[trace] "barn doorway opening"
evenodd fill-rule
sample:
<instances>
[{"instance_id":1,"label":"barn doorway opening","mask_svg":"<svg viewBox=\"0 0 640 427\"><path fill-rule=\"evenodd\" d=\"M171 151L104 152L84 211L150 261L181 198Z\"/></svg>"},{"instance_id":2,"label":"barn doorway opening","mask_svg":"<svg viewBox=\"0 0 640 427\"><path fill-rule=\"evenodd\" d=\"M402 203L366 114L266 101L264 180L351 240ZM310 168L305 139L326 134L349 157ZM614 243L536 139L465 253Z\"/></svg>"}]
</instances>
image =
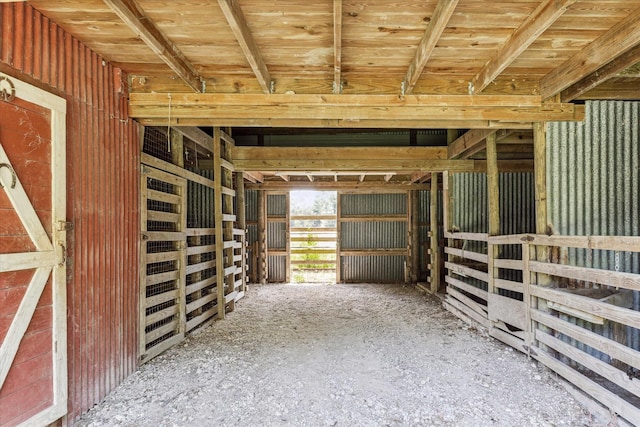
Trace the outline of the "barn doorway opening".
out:
<instances>
[{"instance_id":1,"label":"barn doorway opening","mask_svg":"<svg viewBox=\"0 0 640 427\"><path fill-rule=\"evenodd\" d=\"M337 225L337 191L324 191L304 190L304 191L290 191L290 238L291 278L293 283L336 283Z\"/></svg>"}]
</instances>

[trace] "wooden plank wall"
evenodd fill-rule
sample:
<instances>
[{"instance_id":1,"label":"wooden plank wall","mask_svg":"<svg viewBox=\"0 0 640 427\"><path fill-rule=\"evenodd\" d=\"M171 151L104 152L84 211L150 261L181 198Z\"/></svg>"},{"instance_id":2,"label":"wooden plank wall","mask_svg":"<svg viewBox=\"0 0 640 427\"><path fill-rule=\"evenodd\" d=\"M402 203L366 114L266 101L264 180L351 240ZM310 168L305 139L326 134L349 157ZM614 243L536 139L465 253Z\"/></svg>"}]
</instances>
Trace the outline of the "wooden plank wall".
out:
<instances>
[{"instance_id":1,"label":"wooden plank wall","mask_svg":"<svg viewBox=\"0 0 640 427\"><path fill-rule=\"evenodd\" d=\"M139 145L138 126L127 117L127 80L125 75L24 2L0 4L0 71L66 98L68 104L67 123L67 204L68 220L74 223L75 229L69 232L68 303L69 412L66 424L98 402L135 369L137 364L138 248L139 213L138 208L138 186Z\"/></svg>"}]
</instances>

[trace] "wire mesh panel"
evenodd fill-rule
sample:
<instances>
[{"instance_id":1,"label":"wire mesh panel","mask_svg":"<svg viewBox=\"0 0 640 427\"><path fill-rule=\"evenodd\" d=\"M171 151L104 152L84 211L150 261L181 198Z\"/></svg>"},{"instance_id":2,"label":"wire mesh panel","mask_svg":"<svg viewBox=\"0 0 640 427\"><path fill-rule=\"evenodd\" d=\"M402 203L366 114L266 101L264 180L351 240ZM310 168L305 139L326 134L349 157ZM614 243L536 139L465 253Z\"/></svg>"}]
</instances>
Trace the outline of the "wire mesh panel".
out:
<instances>
[{"instance_id":1,"label":"wire mesh panel","mask_svg":"<svg viewBox=\"0 0 640 427\"><path fill-rule=\"evenodd\" d=\"M144 362L177 342L183 339L185 331L183 322L184 312L182 301L184 301L186 204L185 205L186 180L144 165L142 172L142 219L141 223L143 239L141 243L141 292L140 296L141 310L141 351Z\"/></svg>"}]
</instances>

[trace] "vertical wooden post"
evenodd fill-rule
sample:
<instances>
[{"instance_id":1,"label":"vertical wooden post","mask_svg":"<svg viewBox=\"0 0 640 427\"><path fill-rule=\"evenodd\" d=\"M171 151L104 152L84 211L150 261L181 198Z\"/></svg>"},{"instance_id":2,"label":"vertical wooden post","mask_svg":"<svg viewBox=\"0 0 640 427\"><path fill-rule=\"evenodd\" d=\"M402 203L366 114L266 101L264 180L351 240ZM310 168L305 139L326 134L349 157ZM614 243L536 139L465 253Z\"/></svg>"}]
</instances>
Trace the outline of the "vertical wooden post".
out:
<instances>
[{"instance_id":1,"label":"vertical wooden post","mask_svg":"<svg viewBox=\"0 0 640 427\"><path fill-rule=\"evenodd\" d=\"M266 204L267 198L264 190L258 190L258 261L257 265L258 275L258 281L262 284L266 284L268 275L267 268L267 236L266 227L267 229Z\"/></svg>"},{"instance_id":2,"label":"vertical wooden post","mask_svg":"<svg viewBox=\"0 0 640 427\"><path fill-rule=\"evenodd\" d=\"M184 142L183 135L175 130L171 129L170 134L171 149L172 163L180 167L184 168Z\"/></svg>"},{"instance_id":3,"label":"vertical wooden post","mask_svg":"<svg viewBox=\"0 0 640 427\"><path fill-rule=\"evenodd\" d=\"M220 128L214 128L213 143L214 194L214 225L215 229L216 265L217 306L218 315L217 319L221 320L225 318L225 276L224 253L224 240L222 182L223 178L221 157L222 155L222 149L221 132Z\"/></svg>"},{"instance_id":4,"label":"vertical wooden post","mask_svg":"<svg viewBox=\"0 0 640 427\"><path fill-rule=\"evenodd\" d=\"M440 266L441 264L439 242L438 223L438 173L431 173L431 179L430 202L430 261L431 265L430 274L430 292L436 294L440 286Z\"/></svg>"},{"instance_id":5,"label":"vertical wooden post","mask_svg":"<svg viewBox=\"0 0 640 427\"><path fill-rule=\"evenodd\" d=\"M285 217L285 243L286 247L285 270L285 282L290 284L291 280L291 260L290 227L291 222L290 209L290 191L285 192L285 210L286 208Z\"/></svg>"},{"instance_id":6,"label":"vertical wooden post","mask_svg":"<svg viewBox=\"0 0 640 427\"><path fill-rule=\"evenodd\" d=\"M417 283L419 274L420 262L420 246L419 241L420 233L419 218L420 214L419 209L419 193L416 189L409 192L411 202L410 205L411 209L410 214L410 223L411 249L410 253L411 277L411 283Z\"/></svg>"},{"instance_id":7,"label":"vertical wooden post","mask_svg":"<svg viewBox=\"0 0 640 427\"><path fill-rule=\"evenodd\" d=\"M489 236L495 236L500 234L500 218L499 195L499 174L497 162L496 137L495 132L486 138L487 170L487 177L488 231ZM488 243L488 289L489 299L488 304L489 312L491 309L491 296L495 291L495 280L498 274L498 269L494 267L495 260L498 256L498 246ZM490 312L488 318L492 318Z\"/></svg>"},{"instance_id":8,"label":"vertical wooden post","mask_svg":"<svg viewBox=\"0 0 640 427\"><path fill-rule=\"evenodd\" d=\"M235 172L236 203L237 210L236 215L237 227L244 232L242 239L242 247L241 254L242 258L241 265L242 272L241 274L242 282L240 292L246 292L247 282L247 258L246 235L247 231L246 220L246 204L243 172Z\"/></svg>"},{"instance_id":9,"label":"vertical wooden post","mask_svg":"<svg viewBox=\"0 0 640 427\"><path fill-rule=\"evenodd\" d=\"M342 280L341 273L341 199L341 193L339 190L336 195L337 199L336 208L337 208L336 221L336 284L340 284Z\"/></svg>"}]
</instances>

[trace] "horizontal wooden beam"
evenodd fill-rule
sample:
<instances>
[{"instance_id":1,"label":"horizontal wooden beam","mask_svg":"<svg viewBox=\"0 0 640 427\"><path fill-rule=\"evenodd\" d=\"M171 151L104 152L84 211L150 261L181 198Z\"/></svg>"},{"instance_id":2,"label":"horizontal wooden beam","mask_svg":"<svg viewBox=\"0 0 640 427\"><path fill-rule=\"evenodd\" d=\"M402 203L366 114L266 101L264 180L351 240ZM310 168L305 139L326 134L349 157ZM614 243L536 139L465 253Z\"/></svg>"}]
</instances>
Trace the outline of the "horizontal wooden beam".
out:
<instances>
[{"instance_id":1,"label":"horizontal wooden beam","mask_svg":"<svg viewBox=\"0 0 640 427\"><path fill-rule=\"evenodd\" d=\"M260 189L274 191L307 190L318 190L352 192L383 193L394 192L405 192L409 190L430 190L430 184L417 184L394 182L358 182L354 181L348 182L334 182L322 181L306 182L300 181L294 182L272 181L261 183L245 183L245 189Z\"/></svg>"},{"instance_id":2,"label":"horizontal wooden beam","mask_svg":"<svg viewBox=\"0 0 640 427\"><path fill-rule=\"evenodd\" d=\"M640 8L637 8L609 30L541 79L540 84L540 93L543 99L552 97L568 87L593 73L640 43Z\"/></svg>"},{"instance_id":3,"label":"horizontal wooden beam","mask_svg":"<svg viewBox=\"0 0 640 427\"><path fill-rule=\"evenodd\" d=\"M435 123L458 122L459 127L469 126L464 123L485 123L487 128L491 122L504 128L514 128L508 125L545 121L581 121L584 117L584 106L558 103L542 103L539 96L506 96L482 95L478 96L412 95L403 96L383 95L336 95L192 94L173 94L170 106L167 94L149 94L135 93L130 95L129 116L139 119L154 119L167 122L170 117L181 125L186 125L182 120L200 121L205 125L215 122L220 126L256 126L256 122L263 123L275 120L282 126L301 126L308 120L316 124L326 122L325 127L335 127L340 124L349 127L357 127L358 122L367 121L370 126L376 121L397 122L406 128L407 122L416 123L429 121L439 128Z\"/></svg>"},{"instance_id":4,"label":"horizontal wooden beam","mask_svg":"<svg viewBox=\"0 0 640 427\"><path fill-rule=\"evenodd\" d=\"M112 10L131 30L135 32L146 45L157 55L183 80L187 83L190 88L197 92L203 92L203 80L194 67L186 58L182 52L167 37L153 22L144 12L135 0L103 0Z\"/></svg>"}]
</instances>

